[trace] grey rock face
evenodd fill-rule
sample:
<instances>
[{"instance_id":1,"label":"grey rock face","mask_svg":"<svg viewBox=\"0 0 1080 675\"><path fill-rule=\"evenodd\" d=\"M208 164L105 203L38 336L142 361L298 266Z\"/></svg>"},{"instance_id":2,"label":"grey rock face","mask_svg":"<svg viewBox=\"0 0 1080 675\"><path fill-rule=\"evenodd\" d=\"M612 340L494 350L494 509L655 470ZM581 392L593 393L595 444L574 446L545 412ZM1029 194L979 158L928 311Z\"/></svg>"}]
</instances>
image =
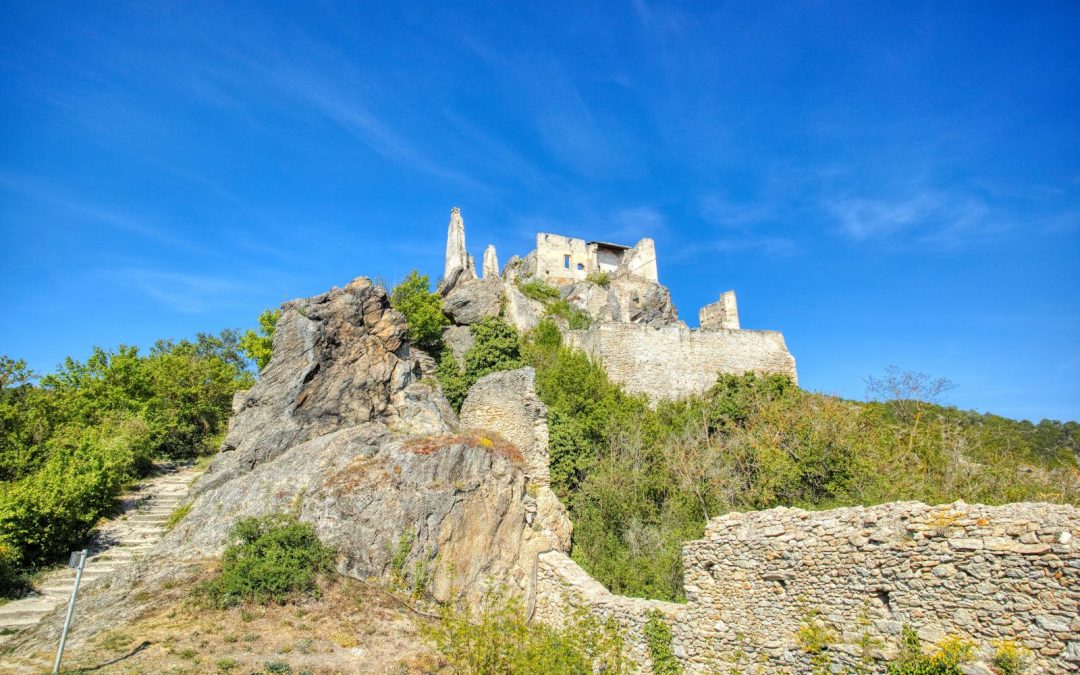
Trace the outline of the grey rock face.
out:
<instances>
[{"instance_id":1,"label":"grey rock face","mask_svg":"<svg viewBox=\"0 0 1080 675\"><path fill-rule=\"evenodd\" d=\"M475 337L468 326L455 326L448 326L443 333L443 341L447 348L449 348L452 354L459 365L464 366L464 354L475 345Z\"/></svg>"},{"instance_id":2,"label":"grey rock face","mask_svg":"<svg viewBox=\"0 0 1080 675\"><path fill-rule=\"evenodd\" d=\"M186 557L213 555L221 549L232 526L239 518L289 510L315 525L322 539L338 547L340 571L362 578L385 574L400 541L412 542L405 570L422 563L431 567L431 591L442 601L459 594L474 598L489 582L528 594L537 553L561 544L532 517L536 500L526 492L526 466L520 454L503 452L466 436L451 435L457 423L435 380L425 377L418 356L404 339L405 319L390 307L385 291L360 278L344 288L286 304L275 335L274 356L232 420L225 445L195 489L191 511L162 544Z\"/></svg>"},{"instance_id":3,"label":"grey rock face","mask_svg":"<svg viewBox=\"0 0 1080 675\"><path fill-rule=\"evenodd\" d=\"M490 279L476 279L460 282L458 286L449 292L444 301L444 311L457 325L468 325L499 314L502 303L503 289L503 282L497 278Z\"/></svg>"},{"instance_id":4,"label":"grey rock face","mask_svg":"<svg viewBox=\"0 0 1080 675\"><path fill-rule=\"evenodd\" d=\"M562 295L570 304L588 313L593 320L599 322L612 322L635 323L658 326L672 325L679 322L677 311L671 300L670 293L664 285L633 276L615 276L606 287L586 280L563 286Z\"/></svg>"},{"instance_id":5,"label":"grey rock face","mask_svg":"<svg viewBox=\"0 0 1080 675\"><path fill-rule=\"evenodd\" d=\"M341 428L378 420L392 424L398 417L397 407L404 399L403 391L422 377L420 364L407 342L405 318L390 307L386 293L365 278L358 278L346 286L314 297L285 303L274 338L274 355L253 388L248 391L231 423L222 449L199 485L214 486L277 456L288 447Z\"/></svg>"}]
</instances>

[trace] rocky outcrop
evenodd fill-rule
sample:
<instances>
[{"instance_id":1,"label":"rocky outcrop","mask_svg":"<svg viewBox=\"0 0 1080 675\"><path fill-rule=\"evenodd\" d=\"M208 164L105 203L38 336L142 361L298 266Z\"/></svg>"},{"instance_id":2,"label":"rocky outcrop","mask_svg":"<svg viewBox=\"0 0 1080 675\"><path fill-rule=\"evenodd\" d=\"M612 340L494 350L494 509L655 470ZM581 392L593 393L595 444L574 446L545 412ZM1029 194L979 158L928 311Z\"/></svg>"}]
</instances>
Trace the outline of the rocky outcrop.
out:
<instances>
[{"instance_id":1,"label":"rocky outcrop","mask_svg":"<svg viewBox=\"0 0 1080 675\"><path fill-rule=\"evenodd\" d=\"M446 295L443 304L443 309L456 325L466 325L477 323L486 318L498 316L502 307L504 288L503 282L496 277L491 279L477 279L461 282Z\"/></svg>"},{"instance_id":2,"label":"rocky outcrop","mask_svg":"<svg viewBox=\"0 0 1080 675\"><path fill-rule=\"evenodd\" d=\"M668 289L661 284L632 276L616 276L604 285L587 280L561 286L561 294L571 305L586 312L596 322L611 322L634 323L658 326L670 325L679 322L677 310L672 302Z\"/></svg>"},{"instance_id":3,"label":"rocky outcrop","mask_svg":"<svg viewBox=\"0 0 1080 675\"><path fill-rule=\"evenodd\" d=\"M489 244L485 249L482 261L482 270L484 279L494 279L499 277L499 265L496 250L494 245Z\"/></svg>"},{"instance_id":4,"label":"rocky outcrop","mask_svg":"<svg viewBox=\"0 0 1080 675\"><path fill-rule=\"evenodd\" d=\"M476 340L469 326L461 326L453 325L446 328L443 332L443 342L460 366L464 367L464 356L475 344Z\"/></svg>"},{"instance_id":5,"label":"rocky outcrop","mask_svg":"<svg viewBox=\"0 0 1080 675\"><path fill-rule=\"evenodd\" d=\"M390 307L386 293L362 278L344 288L285 304L275 337L273 358L232 421L225 445L195 489L191 511L165 542L186 557L217 554L236 519L287 510L314 524L323 540L339 548L338 569L362 579L387 573L394 550L408 546L403 572L427 569L433 594L441 600L480 594L489 582L527 593L537 553L564 545L536 522L536 496L530 493L524 456L511 445L484 443L477 437L452 434L456 422L437 384L425 375L405 337L404 318Z\"/></svg>"},{"instance_id":6,"label":"rocky outcrop","mask_svg":"<svg viewBox=\"0 0 1080 675\"><path fill-rule=\"evenodd\" d=\"M401 415L403 406L436 409L443 407L437 392L426 385L409 401L405 391L419 383L423 373L419 361L406 340L405 317L391 308L385 292L365 278L358 278L343 288L284 304L274 337L273 356L254 387L245 394L232 421L221 452L200 483L207 487L217 485L272 459L289 447L331 432L369 422L380 421L392 427L415 422L413 414ZM449 430L448 422L430 417L430 424L412 430L418 433L441 433Z\"/></svg>"}]
</instances>

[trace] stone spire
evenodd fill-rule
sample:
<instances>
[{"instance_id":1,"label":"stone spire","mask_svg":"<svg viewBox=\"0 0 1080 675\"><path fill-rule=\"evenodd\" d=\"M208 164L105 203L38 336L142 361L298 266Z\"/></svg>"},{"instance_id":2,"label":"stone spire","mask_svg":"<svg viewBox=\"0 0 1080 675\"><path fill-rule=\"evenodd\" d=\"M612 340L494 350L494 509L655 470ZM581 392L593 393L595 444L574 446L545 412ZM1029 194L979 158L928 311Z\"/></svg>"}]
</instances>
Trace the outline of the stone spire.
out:
<instances>
[{"instance_id":1,"label":"stone spire","mask_svg":"<svg viewBox=\"0 0 1080 675\"><path fill-rule=\"evenodd\" d=\"M448 229L446 246L444 279L450 279L454 270L459 268L466 272L469 268L469 260L465 244L465 226L458 207L453 207L451 211Z\"/></svg>"},{"instance_id":2,"label":"stone spire","mask_svg":"<svg viewBox=\"0 0 1080 675\"><path fill-rule=\"evenodd\" d=\"M491 279L499 277L499 266L495 246L489 243L484 252L482 264L483 279Z\"/></svg>"}]
</instances>

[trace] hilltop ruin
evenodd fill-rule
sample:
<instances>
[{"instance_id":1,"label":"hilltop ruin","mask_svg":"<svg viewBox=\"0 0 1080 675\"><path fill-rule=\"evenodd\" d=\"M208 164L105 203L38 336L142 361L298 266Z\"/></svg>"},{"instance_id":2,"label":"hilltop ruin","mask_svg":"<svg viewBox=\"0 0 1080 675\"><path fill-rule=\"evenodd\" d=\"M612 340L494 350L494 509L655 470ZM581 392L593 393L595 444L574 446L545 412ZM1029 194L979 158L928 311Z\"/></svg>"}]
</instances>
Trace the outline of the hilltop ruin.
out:
<instances>
[{"instance_id":1,"label":"hilltop ruin","mask_svg":"<svg viewBox=\"0 0 1080 675\"><path fill-rule=\"evenodd\" d=\"M521 285L539 282L556 290L561 298L591 319L588 328L576 328L563 321L561 327L568 343L586 352L604 367L610 377L633 393L643 393L654 400L673 399L707 390L720 374L783 374L797 382L796 363L779 331L741 329L734 290L723 291L718 301L699 309L699 328L691 328L679 318L668 289L659 282L655 242L645 237L633 246L580 239L555 234L537 233L535 249L522 257L512 256L500 273L495 247L488 245L483 256L483 277L477 277L472 256L467 252L464 222L458 207L451 210L446 245L445 268L439 291L446 297L446 309L456 323L466 325L500 313L520 331L529 330L548 314L544 304L524 294Z\"/></svg>"}]
</instances>

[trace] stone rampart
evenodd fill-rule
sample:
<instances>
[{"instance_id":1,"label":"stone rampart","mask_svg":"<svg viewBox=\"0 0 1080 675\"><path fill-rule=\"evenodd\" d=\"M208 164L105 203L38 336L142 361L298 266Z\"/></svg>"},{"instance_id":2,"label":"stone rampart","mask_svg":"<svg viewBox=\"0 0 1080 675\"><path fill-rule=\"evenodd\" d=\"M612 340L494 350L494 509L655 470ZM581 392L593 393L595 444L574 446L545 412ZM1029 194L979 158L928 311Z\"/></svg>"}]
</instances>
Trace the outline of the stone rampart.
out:
<instances>
[{"instance_id":1,"label":"stone rampart","mask_svg":"<svg viewBox=\"0 0 1080 675\"><path fill-rule=\"evenodd\" d=\"M730 672L805 673L815 670L803 627L815 625L826 646L817 658L834 668L884 672L884 660L896 657L903 625L917 631L928 651L952 636L975 643L973 672L991 661L1000 640L1012 640L1029 650L1030 673L1080 672L1080 509L1070 506L1030 503L988 506L957 503L931 507L914 501L816 512L783 508L714 518L702 538L684 545L686 605L676 605L613 596L561 554L546 553L539 555L535 615L541 620L558 621L558 608L577 603L599 615L619 618L632 655L647 665L647 648L640 630L650 610L659 608L671 622L674 650L688 673Z\"/></svg>"},{"instance_id":2,"label":"stone rampart","mask_svg":"<svg viewBox=\"0 0 1080 675\"><path fill-rule=\"evenodd\" d=\"M697 331L678 324L657 327L638 324L605 322L597 324L587 330L568 332L567 343L586 352L593 359L601 363L609 376L632 393L644 393L654 400L675 399L692 394L702 393L715 384L718 374L742 374L748 372L785 374L797 381L795 361L787 349L782 333L772 331L733 330Z\"/></svg>"}]
</instances>

